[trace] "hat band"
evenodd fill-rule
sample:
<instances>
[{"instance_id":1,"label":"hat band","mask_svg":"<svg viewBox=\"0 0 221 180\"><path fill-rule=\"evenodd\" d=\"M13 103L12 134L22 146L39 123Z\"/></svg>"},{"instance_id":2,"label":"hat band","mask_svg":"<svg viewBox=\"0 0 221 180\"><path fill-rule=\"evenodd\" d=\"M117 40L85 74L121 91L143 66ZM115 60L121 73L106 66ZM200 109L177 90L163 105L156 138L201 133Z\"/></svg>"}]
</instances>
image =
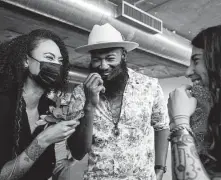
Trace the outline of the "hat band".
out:
<instances>
[{"instance_id":1,"label":"hat band","mask_svg":"<svg viewBox=\"0 0 221 180\"><path fill-rule=\"evenodd\" d=\"M125 41L112 41L114 42L110 41L97 41L93 43L89 43L88 45L98 44L103 43L121 43Z\"/></svg>"}]
</instances>

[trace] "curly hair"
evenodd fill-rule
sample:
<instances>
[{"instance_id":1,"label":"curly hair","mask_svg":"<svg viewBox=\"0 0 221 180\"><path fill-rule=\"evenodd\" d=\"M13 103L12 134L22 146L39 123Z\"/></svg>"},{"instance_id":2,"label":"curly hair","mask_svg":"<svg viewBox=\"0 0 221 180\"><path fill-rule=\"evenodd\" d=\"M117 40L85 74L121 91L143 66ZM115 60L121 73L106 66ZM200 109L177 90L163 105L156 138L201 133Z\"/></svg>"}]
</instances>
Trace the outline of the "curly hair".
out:
<instances>
[{"instance_id":1,"label":"curly hair","mask_svg":"<svg viewBox=\"0 0 221 180\"><path fill-rule=\"evenodd\" d=\"M200 48L204 50L203 55L203 57L208 74L209 78L209 88L214 98L214 105L210 112L209 121L209 130L213 136L214 138L215 145L212 151L214 155L217 159L220 164L221 164L221 156L220 152L221 148L221 113L220 109L221 105L221 93L220 89L221 85L221 25L217 26L213 26L201 31L192 41L192 45L198 48Z\"/></svg>"},{"instance_id":2,"label":"curly hair","mask_svg":"<svg viewBox=\"0 0 221 180\"><path fill-rule=\"evenodd\" d=\"M36 48L40 40L51 40L55 42L59 48L63 59L62 63L64 71L62 77L64 77L61 82L62 86L60 88L52 89L47 90L44 95L51 91L65 91L67 85L67 81L69 66L69 58L67 50L63 41L54 33L48 30L42 29L39 29L32 31L28 34L22 35L7 42L0 44L0 92L7 92L13 89L16 89L17 97L16 110L15 114L14 129L14 145L13 156L17 156L17 150L19 146L19 134L21 129L22 111L23 107L24 109L24 104L22 96L23 88L24 83L27 77L29 72L25 66L25 62L27 55L31 55L33 50Z\"/></svg>"}]
</instances>

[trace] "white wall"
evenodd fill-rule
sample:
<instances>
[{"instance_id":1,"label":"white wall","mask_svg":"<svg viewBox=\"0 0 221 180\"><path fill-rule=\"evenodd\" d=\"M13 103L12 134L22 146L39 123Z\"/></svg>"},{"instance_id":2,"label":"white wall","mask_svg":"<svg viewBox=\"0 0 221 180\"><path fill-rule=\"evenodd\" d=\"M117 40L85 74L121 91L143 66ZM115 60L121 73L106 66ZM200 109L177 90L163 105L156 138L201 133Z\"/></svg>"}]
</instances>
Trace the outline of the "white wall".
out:
<instances>
[{"instance_id":1,"label":"white wall","mask_svg":"<svg viewBox=\"0 0 221 180\"><path fill-rule=\"evenodd\" d=\"M179 87L184 84L190 84L191 82L190 80L183 76L181 77L168 78L164 79L159 79L159 82L163 90L165 99L167 103L167 101L169 96L169 93L175 89L175 88Z\"/></svg>"}]
</instances>

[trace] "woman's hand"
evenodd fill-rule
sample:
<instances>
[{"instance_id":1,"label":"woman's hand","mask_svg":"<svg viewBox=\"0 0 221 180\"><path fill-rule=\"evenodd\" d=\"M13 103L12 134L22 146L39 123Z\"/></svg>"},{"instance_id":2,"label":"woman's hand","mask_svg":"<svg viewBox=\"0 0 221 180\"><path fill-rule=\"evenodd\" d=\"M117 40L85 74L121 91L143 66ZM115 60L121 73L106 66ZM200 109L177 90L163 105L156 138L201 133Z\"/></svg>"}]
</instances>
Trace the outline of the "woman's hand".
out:
<instances>
[{"instance_id":1,"label":"woman's hand","mask_svg":"<svg viewBox=\"0 0 221 180\"><path fill-rule=\"evenodd\" d=\"M170 93L168 101L168 109L171 120L172 119L179 116L180 117L186 117L186 120L188 120L188 122L184 122L189 124L189 119L190 117L194 112L196 108L197 102L195 98L191 96L191 95L190 91L191 87L190 85L184 85L179 88L175 89L174 91Z\"/></svg>"},{"instance_id":2,"label":"woman's hand","mask_svg":"<svg viewBox=\"0 0 221 180\"><path fill-rule=\"evenodd\" d=\"M43 142L44 146L48 146L54 143L56 143L66 139L72 134L75 132L75 128L80 124L79 121L75 120L71 120L69 121L63 121L58 123L54 125L49 126L49 127L42 132L39 136L40 141Z\"/></svg>"},{"instance_id":3,"label":"woman's hand","mask_svg":"<svg viewBox=\"0 0 221 180\"><path fill-rule=\"evenodd\" d=\"M156 173L156 180L162 180L164 174L163 170L157 170Z\"/></svg>"}]
</instances>

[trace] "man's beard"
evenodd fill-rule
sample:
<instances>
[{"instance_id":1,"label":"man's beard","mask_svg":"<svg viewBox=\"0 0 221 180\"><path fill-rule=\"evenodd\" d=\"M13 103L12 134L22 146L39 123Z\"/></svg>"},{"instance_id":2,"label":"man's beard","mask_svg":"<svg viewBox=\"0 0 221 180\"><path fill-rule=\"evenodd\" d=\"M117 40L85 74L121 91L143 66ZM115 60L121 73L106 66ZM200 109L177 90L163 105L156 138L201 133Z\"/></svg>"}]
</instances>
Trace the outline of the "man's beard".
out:
<instances>
[{"instance_id":1,"label":"man's beard","mask_svg":"<svg viewBox=\"0 0 221 180\"><path fill-rule=\"evenodd\" d=\"M104 94L107 98L111 98L115 96L124 90L128 77L128 71L126 62L123 60L121 60L121 63L113 69L112 70L107 77L102 77L103 81L104 81L104 85L105 89L106 89ZM96 72L101 75L102 75L103 72L98 68L93 68L91 64L90 65L90 71L92 72Z\"/></svg>"}]
</instances>

